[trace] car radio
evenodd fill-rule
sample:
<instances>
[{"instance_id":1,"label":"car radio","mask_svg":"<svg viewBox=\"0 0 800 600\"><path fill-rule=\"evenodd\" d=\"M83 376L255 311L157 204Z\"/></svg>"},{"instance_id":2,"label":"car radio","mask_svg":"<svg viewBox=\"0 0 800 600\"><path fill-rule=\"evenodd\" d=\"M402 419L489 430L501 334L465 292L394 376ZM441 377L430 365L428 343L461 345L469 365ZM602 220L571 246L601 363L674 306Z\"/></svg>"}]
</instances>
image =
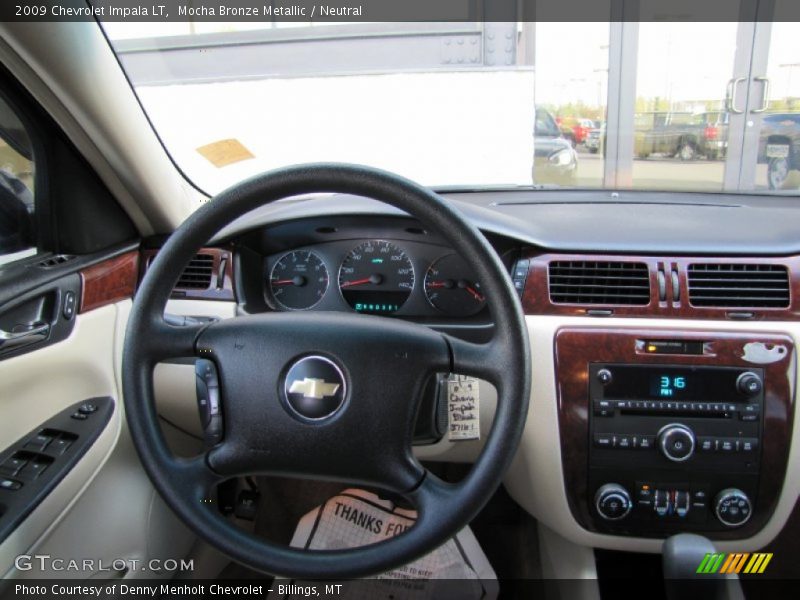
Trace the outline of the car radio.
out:
<instances>
[{"instance_id":1,"label":"car radio","mask_svg":"<svg viewBox=\"0 0 800 600\"><path fill-rule=\"evenodd\" d=\"M595 490L592 507L595 519L611 530L636 525L638 530L667 531L679 525L682 530L715 530L739 527L749 520L756 501L762 430L762 410L764 402L764 371L759 368L722 367L663 364L621 364L591 363L588 369L590 404L589 490Z\"/></svg>"},{"instance_id":2,"label":"car radio","mask_svg":"<svg viewBox=\"0 0 800 600\"><path fill-rule=\"evenodd\" d=\"M758 331L674 330L662 327L572 326L558 329L554 344L557 381L559 435L565 494L574 520L588 531L616 535L661 538L681 532L697 532L716 540L744 539L759 533L774 515L788 467L795 407L792 399L797 366L794 339L786 333Z\"/></svg>"}]
</instances>

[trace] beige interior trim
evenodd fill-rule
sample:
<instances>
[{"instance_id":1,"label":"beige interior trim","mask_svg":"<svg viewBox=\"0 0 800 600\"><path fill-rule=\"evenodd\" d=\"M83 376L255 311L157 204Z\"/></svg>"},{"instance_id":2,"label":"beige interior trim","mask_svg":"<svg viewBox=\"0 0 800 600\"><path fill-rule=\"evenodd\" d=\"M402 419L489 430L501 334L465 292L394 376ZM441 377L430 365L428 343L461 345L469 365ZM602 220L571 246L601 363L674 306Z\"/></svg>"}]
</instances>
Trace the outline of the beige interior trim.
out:
<instances>
[{"instance_id":1,"label":"beige interior trim","mask_svg":"<svg viewBox=\"0 0 800 600\"><path fill-rule=\"evenodd\" d=\"M4 417L0 422L0 448L5 448L71 404L93 396L119 397L113 369L113 333L116 325L117 309L112 305L77 316L74 330L67 340L34 352L0 362L0 388L5 390L0 401L0 410ZM0 573L8 574L16 556L25 552L55 528L63 517L74 504L108 458L118 439L122 423L122 415L118 404L108 425L83 458L45 499L0 546Z\"/></svg>"},{"instance_id":2,"label":"beige interior trim","mask_svg":"<svg viewBox=\"0 0 800 600\"><path fill-rule=\"evenodd\" d=\"M69 405L91 396L109 396L118 400L111 421L80 461L42 502L0 546L0 575L20 579L59 577L108 577L109 573L94 573L32 570L23 572L14 570L14 558L21 554L46 554L67 560L89 558L111 560L179 559L186 556L195 540L194 536L175 516L156 493L142 467L129 435L121 401L121 363L125 328L132 304L127 300L76 316L75 328L67 340L32 353L0 362L0 409L4 417L0 423L0 447L5 447ZM128 572L126 578L171 576L171 573Z\"/></svg>"}]
</instances>

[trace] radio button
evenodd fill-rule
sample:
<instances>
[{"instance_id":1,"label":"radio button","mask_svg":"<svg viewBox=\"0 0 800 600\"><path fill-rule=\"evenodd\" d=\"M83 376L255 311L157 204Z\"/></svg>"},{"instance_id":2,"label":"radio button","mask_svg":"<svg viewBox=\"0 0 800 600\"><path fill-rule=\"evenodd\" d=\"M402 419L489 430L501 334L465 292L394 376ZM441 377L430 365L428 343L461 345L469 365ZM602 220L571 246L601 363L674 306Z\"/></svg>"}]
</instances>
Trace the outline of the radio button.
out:
<instances>
[{"instance_id":1,"label":"radio button","mask_svg":"<svg viewBox=\"0 0 800 600\"><path fill-rule=\"evenodd\" d=\"M629 449L633 447L632 437L628 435L618 435L616 441L616 447L622 449Z\"/></svg>"},{"instance_id":2,"label":"radio button","mask_svg":"<svg viewBox=\"0 0 800 600\"><path fill-rule=\"evenodd\" d=\"M604 385L608 385L613 381L613 377L612 372L608 369L603 368L599 370L596 375L597 380Z\"/></svg>"},{"instance_id":3,"label":"radio button","mask_svg":"<svg viewBox=\"0 0 800 600\"><path fill-rule=\"evenodd\" d=\"M737 444L737 440L728 438L724 438L720 440L719 446L719 450L723 452L735 452Z\"/></svg>"},{"instance_id":4,"label":"radio button","mask_svg":"<svg viewBox=\"0 0 800 600\"><path fill-rule=\"evenodd\" d=\"M654 444L655 436L651 435L644 435L638 437L638 449L648 450L652 448Z\"/></svg>"},{"instance_id":5,"label":"radio button","mask_svg":"<svg viewBox=\"0 0 800 600\"><path fill-rule=\"evenodd\" d=\"M612 434L606 434L596 433L594 437L594 446L601 448L613 448L613 438Z\"/></svg>"},{"instance_id":6,"label":"radio button","mask_svg":"<svg viewBox=\"0 0 800 600\"><path fill-rule=\"evenodd\" d=\"M758 438L743 438L739 440L739 450L743 452L753 452L757 450L758 446Z\"/></svg>"},{"instance_id":7,"label":"radio button","mask_svg":"<svg viewBox=\"0 0 800 600\"><path fill-rule=\"evenodd\" d=\"M736 385L738 391L744 395L750 397L758 395L763 390L763 384L761 378L756 374L752 372L744 372L737 378Z\"/></svg>"},{"instance_id":8,"label":"radio button","mask_svg":"<svg viewBox=\"0 0 800 600\"><path fill-rule=\"evenodd\" d=\"M613 416L613 409L611 406L611 402L607 400L597 400L594 404L594 413L596 416L600 416L604 417Z\"/></svg>"},{"instance_id":9,"label":"radio button","mask_svg":"<svg viewBox=\"0 0 800 600\"><path fill-rule=\"evenodd\" d=\"M740 410L740 420L745 421L757 421L759 417L760 409L760 404L747 404L742 406Z\"/></svg>"},{"instance_id":10,"label":"radio button","mask_svg":"<svg viewBox=\"0 0 800 600\"><path fill-rule=\"evenodd\" d=\"M682 462L690 458L694 451L695 447L695 437L691 429L681 424L671 424L663 427L658 434L658 439L659 447L666 458L674 462Z\"/></svg>"},{"instance_id":11,"label":"radio button","mask_svg":"<svg viewBox=\"0 0 800 600\"><path fill-rule=\"evenodd\" d=\"M704 452L715 451L717 448L717 439L713 437L700 437L698 441L699 443L699 450Z\"/></svg>"}]
</instances>

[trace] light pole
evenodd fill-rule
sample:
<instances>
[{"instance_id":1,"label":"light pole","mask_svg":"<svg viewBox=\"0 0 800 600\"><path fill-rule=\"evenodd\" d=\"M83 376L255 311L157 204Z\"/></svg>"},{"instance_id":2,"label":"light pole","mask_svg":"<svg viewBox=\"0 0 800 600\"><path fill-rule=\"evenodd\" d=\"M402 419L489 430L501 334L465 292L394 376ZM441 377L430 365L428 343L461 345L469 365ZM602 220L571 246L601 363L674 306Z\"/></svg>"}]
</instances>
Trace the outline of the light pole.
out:
<instances>
[{"instance_id":1,"label":"light pole","mask_svg":"<svg viewBox=\"0 0 800 600\"><path fill-rule=\"evenodd\" d=\"M793 96L789 95L792 93L792 79L793 73L795 68L800 67L800 61L795 63L788 63L778 64L779 68L788 68L789 70L787 80L786 92L785 97L787 105L787 108L792 109L793 100L792 102Z\"/></svg>"}]
</instances>

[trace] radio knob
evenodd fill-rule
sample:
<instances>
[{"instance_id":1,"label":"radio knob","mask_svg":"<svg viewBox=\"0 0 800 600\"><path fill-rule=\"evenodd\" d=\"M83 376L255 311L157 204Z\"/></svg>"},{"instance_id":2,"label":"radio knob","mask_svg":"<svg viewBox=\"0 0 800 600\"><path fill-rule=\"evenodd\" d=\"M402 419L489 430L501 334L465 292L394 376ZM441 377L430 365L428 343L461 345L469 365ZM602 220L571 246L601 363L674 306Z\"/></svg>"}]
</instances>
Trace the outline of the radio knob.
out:
<instances>
[{"instance_id":1,"label":"radio knob","mask_svg":"<svg viewBox=\"0 0 800 600\"><path fill-rule=\"evenodd\" d=\"M760 377L756 374L752 372L745 372L738 377L736 383L737 390L744 395L750 397L758 395L763 390L763 383Z\"/></svg>"},{"instance_id":2,"label":"radio knob","mask_svg":"<svg viewBox=\"0 0 800 600\"><path fill-rule=\"evenodd\" d=\"M752 505L747 495L741 490L734 488L727 488L720 492L716 497L714 507L715 514L719 521L728 527L739 527L748 521L752 512Z\"/></svg>"},{"instance_id":3,"label":"radio knob","mask_svg":"<svg viewBox=\"0 0 800 600\"><path fill-rule=\"evenodd\" d=\"M612 483L604 485L597 490L595 497L595 507L599 515L606 520L614 521L622 519L628 515L632 507L631 497L625 488L618 484Z\"/></svg>"},{"instance_id":4,"label":"radio knob","mask_svg":"<svg viewBox=\"0 0 800 600\"><path fill-rule=\"evenodd\" d=\"M609 369L603 368L598 371L596 375L597 381L603 385L607 385L611 383L613 379L612 373Z\"/></svg>"},{"instance_id":5,"label":"radio knob","mask_svg":"<svg viewBox=\"0 0 800 600\"><path fill-rule=\"evenodd\" d=\"M663 427L658 433L658 444L661 451L666 458L675 462L682 462L688 460L694 452L695 446L695 438L694 434L690 428L681 424L670 424Z\"/></svg>"}]
</instances>

